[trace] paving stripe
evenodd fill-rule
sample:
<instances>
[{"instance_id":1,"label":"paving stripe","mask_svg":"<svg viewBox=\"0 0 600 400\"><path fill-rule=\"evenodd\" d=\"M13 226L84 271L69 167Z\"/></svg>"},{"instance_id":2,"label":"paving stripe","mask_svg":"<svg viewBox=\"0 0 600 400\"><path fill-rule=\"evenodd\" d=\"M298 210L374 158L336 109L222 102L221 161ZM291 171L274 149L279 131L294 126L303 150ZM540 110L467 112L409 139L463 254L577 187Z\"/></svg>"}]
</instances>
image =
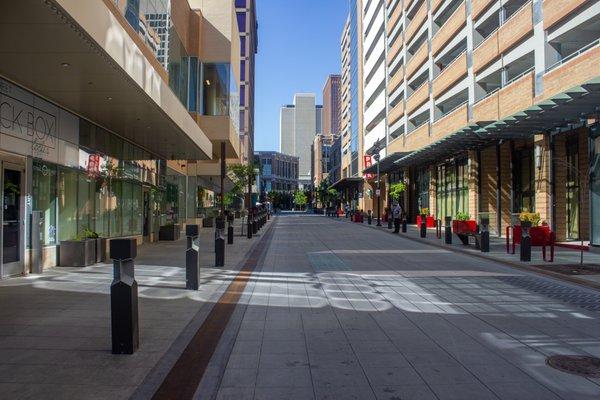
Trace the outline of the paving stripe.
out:
<instances>
[{"instance_id":1,"label":"paving stripe","mask_svg":"<svg viewBox=\"0 0 600 400\"><path fill-rule=\"evenodd\" d=\"M259 261L265 254L272 236L273 224L270 224L265 233L246 259L244 265L215 305L203 323L171 369L152 398L156 400L183 400L192 399L211 359L236 307L239 300L249 280Z\"/></svg>"}]
</instances>

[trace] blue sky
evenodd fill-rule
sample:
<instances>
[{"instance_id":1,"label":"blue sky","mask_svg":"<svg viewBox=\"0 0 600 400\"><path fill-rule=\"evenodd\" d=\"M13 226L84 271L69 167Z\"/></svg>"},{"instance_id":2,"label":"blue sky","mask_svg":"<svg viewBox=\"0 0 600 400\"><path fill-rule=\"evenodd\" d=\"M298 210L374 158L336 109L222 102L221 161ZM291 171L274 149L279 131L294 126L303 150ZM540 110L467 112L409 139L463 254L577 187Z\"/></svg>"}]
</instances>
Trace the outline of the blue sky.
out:
<instances>
[{"instance_id":1,"label":"blue sky","mask_svg":"<svg viewBox=\"0 0 600 400\"><path fill-rule=\"evenodd\" d=\"M340 73L340 40L348 9L347 0L257 0L257 14L259 26L259 45L256 64L255 121L255 150L279 150L279 110L282 105L292 103L294 93L303 92L316 92L318 102L322 102L322 88L329 73Z\"/></svg>"}]
</instances>

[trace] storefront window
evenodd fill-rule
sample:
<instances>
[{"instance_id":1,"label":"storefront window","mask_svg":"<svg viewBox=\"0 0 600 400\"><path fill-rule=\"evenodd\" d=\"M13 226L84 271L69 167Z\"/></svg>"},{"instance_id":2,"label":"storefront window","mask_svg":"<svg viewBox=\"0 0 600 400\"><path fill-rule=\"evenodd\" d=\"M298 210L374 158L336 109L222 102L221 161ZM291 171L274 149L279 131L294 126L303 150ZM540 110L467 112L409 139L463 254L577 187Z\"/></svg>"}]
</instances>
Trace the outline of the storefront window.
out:
<instances>
[{"instance_id":1,"label":"storefront window","mask_svg":"<svg viewBox=\"0 0 600 400\"><path fill-rule=\"evenodd\" d=\"M580 199L579 192L579 171L578 136L568 139L566 146L566 158L567 167L566 195L567 238L571 240L579 239L579 203Z\"/></svg>"},{"instance_id":2,"label":"storefront window","mask_svg":"<svg viewBox=\"0 0 600 400\"><path fill-rule=\"evenodd\" d=\"M514 157L514 164L515 166L513 183L514 187L514 197L513 212L515 213L526 212L535 212L535 195L534 172L534 165L533 148L525 148L515 151Z\"/></svg>"},{"instance_id":3,"label":"storefront window","mask_svg":"<svg viewBox=\"0 0 600 400\"><path fill-rule=\"evenodd\" d=\"M32 196L33 200L32 205L34 211L42 211L44 220L41 234L42 236L42 243L45 245L52 245L56 244L56 187L56 177L57 175L56 166L38 161L33 161L33 179Z\"/></svg>"},{"instance_id":4,"label":"storefront window","mask_svg":"<svg viewBox=\"0 0 600 400\"><path fill-rule=\"evenodd\" d=\"M78 173L74 170L63 168L59 168L58 195L59 214L58 233L59 241L70 240L76 239L78 235L77 225L77 216L78 206L77 202L78 192Z\"/></svg>"}]
</instances>

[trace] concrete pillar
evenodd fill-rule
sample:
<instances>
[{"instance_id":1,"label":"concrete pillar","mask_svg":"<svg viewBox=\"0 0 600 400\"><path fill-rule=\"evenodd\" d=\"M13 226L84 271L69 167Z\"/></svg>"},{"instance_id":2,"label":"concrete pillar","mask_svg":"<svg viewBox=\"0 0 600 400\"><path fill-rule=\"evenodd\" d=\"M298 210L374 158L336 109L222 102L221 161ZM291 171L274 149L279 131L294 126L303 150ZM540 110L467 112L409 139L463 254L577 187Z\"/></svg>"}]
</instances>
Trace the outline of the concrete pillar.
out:
<instances>
[{"instance_id":1,"label":"concrete pillar","mask_svg":"<svg viewBox=\"0 0 600 400\"><path fill-rule=\"evenodd\" d=\"M496 170L496 150L495 146L490 146L481 150L481 204L481 208L480 212L484 212L489 213L490 223L490 231L497 236L497 220L496 205L497 193L496 189L498 184Z\"/></svg>"},{"instance_id":2,"label":"concrete pillar","mask_svg":"<svg viewBox=\"0 0 600 400\"><path fill-rule=\"evenodd\" d=\"M540 134L534 134L534 158L535 180L535 211L540 214L541 222L546 222L551 226L551 193L550 170L551 163L550 156L550 139L548 135Z\"/></svg>"},{"instance_id":3,"label":"concrete pillar","mask_svg":"<svg viewBox=\"0 0 600 400\"><path fill-rule=\"evenodd\" d=\"M479 185L479 179L478 172L479 168L476 150L468 150L468 188L469 192L468 197L468 212L472 219L478 220L477 219L479 212L479 197L478 193Z\"/></svg>"}]
</instances>

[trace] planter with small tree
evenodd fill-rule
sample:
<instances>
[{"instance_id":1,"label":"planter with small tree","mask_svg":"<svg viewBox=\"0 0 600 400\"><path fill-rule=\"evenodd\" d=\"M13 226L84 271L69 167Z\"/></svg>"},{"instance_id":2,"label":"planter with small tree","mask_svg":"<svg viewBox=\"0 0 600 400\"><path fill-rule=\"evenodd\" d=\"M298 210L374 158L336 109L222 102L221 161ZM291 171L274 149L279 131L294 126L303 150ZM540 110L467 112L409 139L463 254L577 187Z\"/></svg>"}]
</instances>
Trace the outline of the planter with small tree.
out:
<instances>
[{"instance_id":1,"label":"planter with small tree","mask_svg":"<svg viewBox=\"0 0 600 400\"><path fill-rule=\"evenodd\" d=\"M523 212L519 214L519 225L514 225L512 228L512 254L515 254L515 248L517 244L521 245L523 237L527 234L530 238L530 245L542 247L543 259L546 260L546 246L550 247L550 258L548 261L552 262L554 257L554 250L555 234L545 222L540 223L541 218L539 213ZM507 253L509 252L510 230L507 226L506 233L506 243Z\"/></svg>"},{"instance_id":2,"label":"planter with small tree","mask_svg":"<svg viewBox=\"0 0 600 400\"><path fill-rule=\"evenodd\" d=\"M61 241L59 251L59 265L65 267L83 267L95 264L95 263L100 261L97 252L99 247L98 243L100 238L97 233L85 227L81 234L72 240Z\"/></svg>"}]
</instances>

